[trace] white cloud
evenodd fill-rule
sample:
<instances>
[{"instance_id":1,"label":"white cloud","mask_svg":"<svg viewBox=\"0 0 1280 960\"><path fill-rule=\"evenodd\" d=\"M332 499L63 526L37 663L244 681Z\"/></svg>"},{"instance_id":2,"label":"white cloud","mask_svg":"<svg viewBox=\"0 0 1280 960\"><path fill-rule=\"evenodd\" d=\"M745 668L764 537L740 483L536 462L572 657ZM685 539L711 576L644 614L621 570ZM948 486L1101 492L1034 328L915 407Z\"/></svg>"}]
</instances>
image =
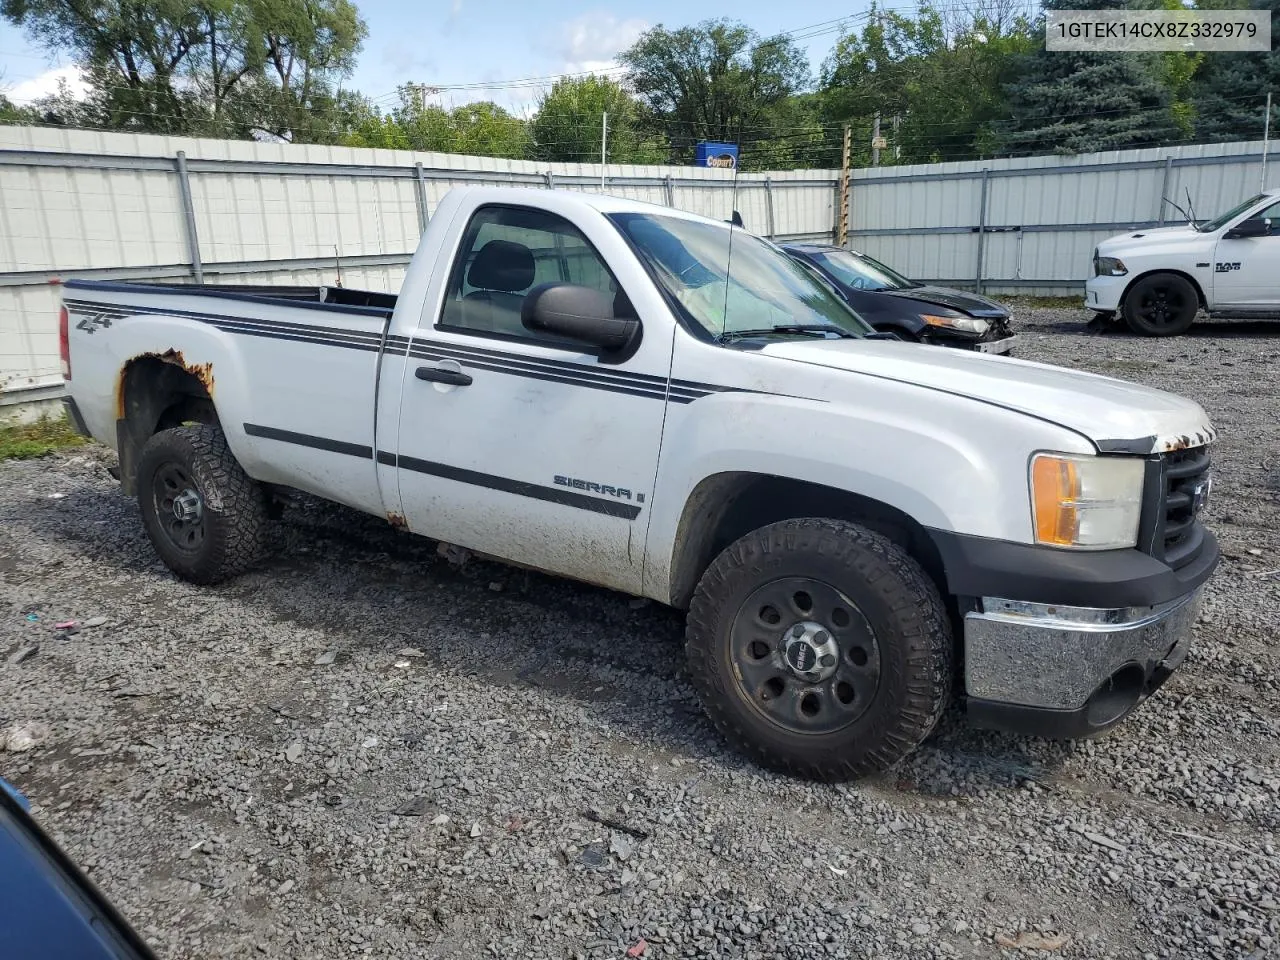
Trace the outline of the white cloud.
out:
<instances>
[{"instance_id":1,"label":"white cloud","mask_svg":"<svg viewBox=\"0 0 1280 960\"><path fill-rule=\"evenodd\" d=\"M601 72L616 69L616 55L632 45L651 24L639 17L622 20L611 14L596 10L562 24L558 52L563 59L565 72Z\"/></svg>"},{"instance_id":2,"label":"white cloud","mask_svg":"<svg viewBox=\"0 0 1280 960\"><path fill-rule=\"evenodd\" d=\"M73 95L78 99L82 99L88 94L88 87L78 66L69 65L51 69L39 75L16 84L6 92L6 96L16 105L24 105L48 95L58 93L59 80L65 80Z\"/></svg>"}]
</instances>

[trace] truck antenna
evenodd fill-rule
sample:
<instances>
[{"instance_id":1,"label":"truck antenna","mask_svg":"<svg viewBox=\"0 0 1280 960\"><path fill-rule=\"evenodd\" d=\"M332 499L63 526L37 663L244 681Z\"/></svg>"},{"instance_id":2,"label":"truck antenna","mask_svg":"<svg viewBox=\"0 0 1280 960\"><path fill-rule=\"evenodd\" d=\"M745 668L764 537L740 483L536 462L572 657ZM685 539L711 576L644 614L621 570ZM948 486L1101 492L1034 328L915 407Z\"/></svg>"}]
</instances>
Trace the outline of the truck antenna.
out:
<instances>
[{"instance_id":1,"label":"truck antenna","mask_svg":"<svg viewBox=\"0 0 1280 960\"><path fill-rule=\"evenodd\" d=\"M733 177L731 193L731 207L732 213L725 271L725 289L721 336L727 335L732 254L734 231L741 228L743 223L741 216L737 210L736 200L741 157L741 119L739 119L737 135L735 141L737 148L733 166Z\"/></svg>"}]
</instances>

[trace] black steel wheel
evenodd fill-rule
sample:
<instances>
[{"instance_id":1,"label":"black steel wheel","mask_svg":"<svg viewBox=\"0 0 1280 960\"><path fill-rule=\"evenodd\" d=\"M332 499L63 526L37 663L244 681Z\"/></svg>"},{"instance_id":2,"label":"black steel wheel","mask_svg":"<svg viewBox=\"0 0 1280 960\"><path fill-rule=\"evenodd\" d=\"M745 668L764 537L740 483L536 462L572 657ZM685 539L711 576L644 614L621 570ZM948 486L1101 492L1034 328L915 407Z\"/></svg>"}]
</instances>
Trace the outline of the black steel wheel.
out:
<instances>
[{"instance_id":1,"label":"black steel wheel","mask_svg":"<svg viewBox=\"0 0 1280 960\"><path fill-rule=\"evenodd\" d=\"M201 584L216 583L251 568L269 551L271 527L265 491L245 473L230 451L220 427L207 423L162 430L147 441L139 455L137 473L138 502L148 536L163 562L179 577Z\"/></svg>"},{"instance_id":2,"label":"black steel wheel","mask_svg":"<svg viewBox=\"0 0 1280 960\"><path fill-rule=\"evenodd\" d=\"M768 525L734 542L715 559L698 584L689 612L686 646L692 677L713 722L729 741L759 763L797 775L827 781L852 780L890 767L927 737L949 700L953 657L951 628L937 587L911 556L887 539L856 524L823 519L799 519Z\"/></svg>"},{"instance_id":3,"label":"black steel wheel","mask_svg":"<svg viewBox=\"0 0 1280 960\"><path fill-rule=\"evenodd\" d=\"M1169 273L1151 274L1139 280L1125 294L1123 312L1126 323L1134 333L1145 336L1172 336L1185 332L1193 323L1199 308L1199 297L1193 284L1183 276Z\"/></svg>"},{"instance_id":4,"label":"black steel wheel","mask_svg":"<svg viewBox=\"0 0 1280 960\"><path fill-rule=\"evenodd\" d=\"M881 664L876 634L855 603L829 583L806 577L788 577L767 582L752 593L740 607L731 627L731 654L740 695L770 721L796 734L819 734L835 732L855 722L872 703L879 685Z\"/></svg>"},{"instance_id":5,"label":"black steel wheel","mask_svg":"<svg viewBox=\"0 0 1280 960\"><path fill-rule=\"evenodd\" d=\"M152 506L160 528L174 548L186 554L197 554L205 540L204 502L188 470L178 462L168 461L160 464L153 475L151 490L153 499Z\"/></svg>"}]
</instances>

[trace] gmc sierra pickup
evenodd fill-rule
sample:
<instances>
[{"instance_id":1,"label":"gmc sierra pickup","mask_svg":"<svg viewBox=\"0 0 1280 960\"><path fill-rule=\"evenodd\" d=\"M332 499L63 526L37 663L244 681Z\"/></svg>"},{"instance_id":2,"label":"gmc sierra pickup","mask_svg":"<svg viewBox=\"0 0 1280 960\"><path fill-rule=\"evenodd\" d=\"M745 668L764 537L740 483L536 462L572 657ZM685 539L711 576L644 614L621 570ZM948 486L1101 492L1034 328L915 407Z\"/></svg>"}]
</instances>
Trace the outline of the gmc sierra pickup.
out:
<instances>
[{"instance_id":1,"label":"gmc sierra pickup","mask_svg":"<svg viewBox=\"0 0 1280 960\"><path fill-rule=\"evenodd\" d=\"M63 284L62 340L71 415L83 431L117 450L122 491L137 497L146 530L161 558L178 576L208 584L244 571L267 554L276 500L304 490L469 551L686 608L689 673L719 731L757 761L814 779L849 779L889 767L924 740L957 689L973 722L1057 737L1086 736L1117 724L1179 665L1188 648L1201 591L1219 559L1216 542L1198 518L1209 489L1210 422L1198 404L1164 392L1047 365L882 339L828 288L773 245L729 224L608 196L480 187L452 191L430 221L398 296L330 288L243 288L72 281Z\"/></svg>"}]
</instances>

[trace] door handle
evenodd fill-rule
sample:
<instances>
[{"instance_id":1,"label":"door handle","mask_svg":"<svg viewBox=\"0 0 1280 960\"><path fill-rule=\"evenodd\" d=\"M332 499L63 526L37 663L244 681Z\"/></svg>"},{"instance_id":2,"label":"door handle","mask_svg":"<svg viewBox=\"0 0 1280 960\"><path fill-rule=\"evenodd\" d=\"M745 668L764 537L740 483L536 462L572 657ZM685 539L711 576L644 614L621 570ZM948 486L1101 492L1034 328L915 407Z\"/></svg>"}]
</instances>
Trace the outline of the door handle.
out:
<instances>
[{"instance_id":1,"label":"door handle","mask_svg":"<svg viewBox=\"0 0 1280 960\"><path fill-rule=\"evenodd\" d=\"M474 379L464 372L435 367L421 366L415 370L415 377L421 380L442 383L459 386L471 385Z\"/></svg>"}]
</instances>

